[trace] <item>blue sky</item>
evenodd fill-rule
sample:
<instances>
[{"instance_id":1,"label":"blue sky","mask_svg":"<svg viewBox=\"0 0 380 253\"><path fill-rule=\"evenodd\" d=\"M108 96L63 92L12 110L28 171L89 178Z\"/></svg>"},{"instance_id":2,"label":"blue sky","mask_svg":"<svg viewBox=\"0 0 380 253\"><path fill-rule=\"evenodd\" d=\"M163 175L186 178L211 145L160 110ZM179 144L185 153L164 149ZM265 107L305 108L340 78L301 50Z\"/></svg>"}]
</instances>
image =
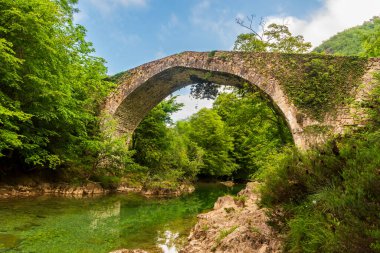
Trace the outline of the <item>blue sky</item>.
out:
<instances>
[{"instance_id":1,"label":"blue sky","mask_svg":"<svg viewBox=\"0 0 380 253\"><path fill-rule=\"evenodd\" d=\"M86 27L88 31L88 39L93 42L98 55L106 59L109 73L113 74L161 57L187 50L202 51L231 49L237 34L245 31L235 21L236 17L243 17L254 13L258 17L266 17L268 21L286 22L294 33L304 35L307 40L317 44L339 31L352 26L360 24L375 15L380 15L380 0L237 0L79 0L78 8L82 11L75 16L75 20Z\"/></svg>"},{"instance_id":2,"label":"blue sky","mask_svg":"<svg viewBox=\"0 0 380 253\"><path fill-rule=\"evenodd\" d=\"M211 0L207 1L201 0L80 0L78 6L81 12L77 18L78 22L86 27L88 31L88 39L93 42L98 55L108 60L109 73L113 74L161 57L187 50L204 51L219 49L230 50L237 34L244 31L235 21L236 17L243 17L252 13L260 17L275 15L289 15L304 18L311 12L321 6L321 2L317 0L298 0L294 1L264 0Z\"/></svg>"},{"instance_id":3,"label":"blue sky","mask_svg":"<svg viewBox=\"0 0 380 253\"><path fill-rule=\"evenodd\" d=\"M266 19L268 24L274 22L287 24L293 33L303 35L306 41L312 42L316 46L336 33L350 27L358 25L376 15L380 15L380 0L219 0L79 0L78 8L80 12L75 15L75 21L87 28L87 39L93 42L96 54L107 61L108 73L111 75L159 58L184 51L230 50L237 35L246 31L235 22L235 18L243 18L248 15L255 14L258 22L261 16ZM178 99L192 107L211 106L211 101L195 101L182 97ZM188 90L178 93L184 95Z\"/></svg>"}]
</instances>

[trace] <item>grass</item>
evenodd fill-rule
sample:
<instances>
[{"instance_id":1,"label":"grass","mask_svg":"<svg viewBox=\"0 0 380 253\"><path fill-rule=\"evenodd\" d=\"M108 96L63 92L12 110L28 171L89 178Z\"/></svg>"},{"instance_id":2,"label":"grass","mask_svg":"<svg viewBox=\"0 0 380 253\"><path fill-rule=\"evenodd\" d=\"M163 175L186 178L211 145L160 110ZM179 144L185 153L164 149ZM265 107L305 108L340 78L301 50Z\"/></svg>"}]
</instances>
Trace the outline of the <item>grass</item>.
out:
<instances>
[{"instance_id":1,"label":"grass","mask_svg":"<svg viewBox=\"0 0 380 253\"><path fill-rule=\"evenodd\" d=\"M261 230L259 228L255 226L251 226L250 228L249 226L249 230L253 233L261 234Z\"/></svg>"},{"instance_id":2,"label":"grass","mask_svg":"<svg viewBox=\"0 0 380 253\"><path fill-rule=\"evenodd\" d=\"M202 226L201 229L201 230L205 232L209 230L209 228L208 224L206 224Z\"/></svg>"},{"instance_id":3,"label":"grass","mask_svg":"<svg viewBox=\"0 0 380 253\"><path fill-rule=\"evenodd\" d=\"M224 229L220 230L219 235L216 237L214 247L213 245L211 249L209 249L213 252L217 250L215 249L220 245L221 241L238 228L238 226L233 226L233 227L226 229Z\"/></svg>"},{"instance_id":4,"label":"grass","mask_svg":"<svg viewBox=\"0 0 380 253\"><path fill-rule=\"evenodd\" d=\"M227 237L230 234L235 231L238 227L239 226L234 226L228 229L222 229L219 233L218 238L217 236L216 241L217 245L219 245L223 239Z\"/></svg>"},{"instance_id":5,"label":"grass","mask_svg":"<svg viewBox=\"0 0 380 253\"><path fill-rule=\"evenodd\" d=\"M244 195L236 195L238 196L233 196L234 201L236 202L240 202L244 204L245 204L246 200L247 202L247 197Z\"/></svg>"},{"instance_id":6,"label":"grass","mask_svg":"<svg viewBox=\"0 0 380 253\"><path fill-rule=\"evenodd\" d=\"M225 208L224 209L226 213L230 213L236 210L232 207L227 207Z\"/></svg>"}]
</instances>

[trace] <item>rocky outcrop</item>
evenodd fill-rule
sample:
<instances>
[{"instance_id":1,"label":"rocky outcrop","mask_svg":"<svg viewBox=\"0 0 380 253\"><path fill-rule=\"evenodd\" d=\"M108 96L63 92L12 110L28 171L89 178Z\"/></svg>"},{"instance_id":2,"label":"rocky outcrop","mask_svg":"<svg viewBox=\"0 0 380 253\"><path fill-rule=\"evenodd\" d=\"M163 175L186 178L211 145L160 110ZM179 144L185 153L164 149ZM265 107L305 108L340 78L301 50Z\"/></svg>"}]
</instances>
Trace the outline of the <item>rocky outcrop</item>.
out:
<instances>
[{"instance_id":1,"label":"rocky outcrop","mask_svg":"<svg viewBox=\"0 0 380 253\"><path fill-rule=\"evenodd\" d=\"M58 184L44 183L29 185L17 185L13 186L9 185L0 185L0 199L16 197L26 197L44 195L56 195L60 196L80 198L107 194L111 192L127 193L132 192L139 193L146 196L179 196L188 193L192 193L195 189L193 185L189 184L183 184L175 189L155 188L157 189L148 189L141 187L131 187L125 184L121 184L115 189L111 190L103 188L100 184L91 182L80 186L75 186L64 183Z\"/></svg>"},{"instance_id":2,"label":"rocky outcrop","mask_svg":"<svg viewBox=\"0 0 380 253\"><path fill-rule=\"evenodd\" d=\"M105 189L97 183L88 183L84 185L79 186L75 186L67 184L57 184L43 183L35 186L19 185L13 186L5 185L0 186L0 198L19 197L37 196L45 194L50 195L56 195L77 197L81 197L97 195L105 194L109 193L109 190Z\"/></svg>"},{"instance_id":3,"label":"rocky outcrop","mask_svg":"<svg viewBox=\"0 0 380 253\"><path fill-rule=\"evenodd\" d=\"M157 188L151 189L142 188L140 192L144 195L147 196L179 196L183 194L190 193L192 193L195 189L195 187L193 185L189 184L181 184L180 186L174 189L161 188Z\"/></svg>"},{"instance_id":4,"label":"rocky outcrop","mask_svg":"<svg viewBox=\"0 0 380 253\"><path fill-rule=\"evenodd\" d=\"M220 183L228 187L232 187L236 184L232 181L224 181L220 182Z\"/></svg>"},{"instance_id":5,"label":"rocky outcrop","mask_svg":"<svg viewBox=\"0 0 380 253\"><path fill-rule=\"evenodd\" d=\"M266 253L281 252L281 241L279 237L266 223L268 219L265 213L265 209L259 207L257 203L259 196L256 191L258 183L248 183L246 188L240 192L237 197L229 196L220 197L214 205L214 210L203 214L198 215L198 222L192 230L188 239L188 244L179 252L186 253L220 252L229 253Z\"/></svg>"}]
</instances>

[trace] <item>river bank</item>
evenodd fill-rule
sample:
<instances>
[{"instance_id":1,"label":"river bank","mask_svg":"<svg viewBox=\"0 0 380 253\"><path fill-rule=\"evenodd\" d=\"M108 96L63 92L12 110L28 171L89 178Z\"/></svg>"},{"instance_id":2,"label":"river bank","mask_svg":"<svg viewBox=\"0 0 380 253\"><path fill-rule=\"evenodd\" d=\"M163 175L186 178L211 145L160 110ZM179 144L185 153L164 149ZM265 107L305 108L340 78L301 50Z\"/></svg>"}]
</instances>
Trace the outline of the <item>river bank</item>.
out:
<instances>
[{"instance_id":1,"label":"river bank","mask_svg":"<svg viewBox=\"0 0 380 253\"><path fill-rule=\"evenodd\" d=\"M108 189L103 187L98 183L90 182L82 185L74 185L66 183L43 183L32 185L14 185L0 184L0 199L20 197L28 197L44 195L49 195L69 197L80 198L98 196L105 195L111 193L127 193L132 192L141 194L147 196L179 196L186 193L192 193L195 189L193 185L188 183L179 185L180 186L174 189L158 188L131 187L126 184L121 184L114 188Z\"/></svg>"}]
</instances>

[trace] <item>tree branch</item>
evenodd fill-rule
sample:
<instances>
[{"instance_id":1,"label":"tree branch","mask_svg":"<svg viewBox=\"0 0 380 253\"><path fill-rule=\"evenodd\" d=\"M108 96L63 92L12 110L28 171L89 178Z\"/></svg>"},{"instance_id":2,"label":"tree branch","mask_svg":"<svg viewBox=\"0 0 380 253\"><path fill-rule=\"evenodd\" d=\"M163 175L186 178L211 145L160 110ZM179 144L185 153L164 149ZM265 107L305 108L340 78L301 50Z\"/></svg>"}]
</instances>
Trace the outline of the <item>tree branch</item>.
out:
<instances>
[{"instance_id":1,"label":"tree branch","mask_svg":"<svg viewBox=\"0 0 380 253\"><path fill-rule=\"evenodd\" d=\"M249 21L249 25L246 25L244 19L236 18L236 22L241 26L249 30L261 40L263 41L263 35L261 35L257 32L255 31L253 27L254 15L250 15L252 16L247 16L247 20ZM264 31L265 22L264 18L261 18L259 25L263 30Z\"/></svg>"}]
</instances>

